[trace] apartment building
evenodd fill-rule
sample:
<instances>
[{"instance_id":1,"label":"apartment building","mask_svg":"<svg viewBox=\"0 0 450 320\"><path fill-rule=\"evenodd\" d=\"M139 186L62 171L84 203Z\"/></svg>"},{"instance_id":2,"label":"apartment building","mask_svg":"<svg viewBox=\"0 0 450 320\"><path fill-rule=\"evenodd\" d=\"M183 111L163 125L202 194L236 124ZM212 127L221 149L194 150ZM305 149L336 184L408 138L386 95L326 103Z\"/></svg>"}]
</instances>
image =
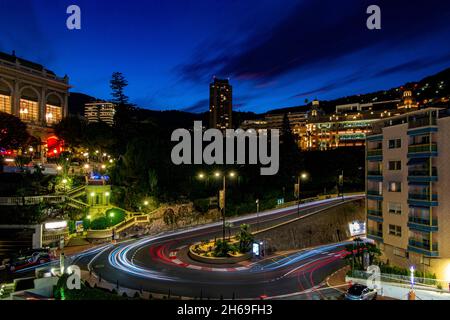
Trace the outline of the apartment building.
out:
<instances>
[{"instance_id":1,"label":"apartment building","mask_svg":"<svg viewBox=\"0 0 450 320\"><path fill-rule=\"evenodd\" d=\"M384 119L374 124L373 131L367 138L366 148L367 236L375 241L382 251L382 259L392 264L405 268L413 266L418 270L436 273L439 279L450 280L450 198L447 194L450 189L450 112L446 109L428 108Z\"/></svg>"},{"instance_id":2,"label":"apartment building","mask_svg":"<svg viewBox=\"0 0 450 320\"><path fill-rule=\"evenodd\" d=\"M98 102L86 103L84 110L86 120L90 123L97 122L103 122L109 125L109 126L113 126L114 122L115 106L113 103L104 101L96 101Z\"/></svg>"}]
</instances>

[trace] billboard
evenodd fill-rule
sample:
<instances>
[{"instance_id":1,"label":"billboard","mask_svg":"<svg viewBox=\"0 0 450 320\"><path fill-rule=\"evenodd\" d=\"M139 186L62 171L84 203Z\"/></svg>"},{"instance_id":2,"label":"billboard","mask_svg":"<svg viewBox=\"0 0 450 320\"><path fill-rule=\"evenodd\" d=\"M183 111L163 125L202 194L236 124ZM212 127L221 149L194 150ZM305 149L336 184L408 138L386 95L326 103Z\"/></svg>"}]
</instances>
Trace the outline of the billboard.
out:
<instances>
[{"instance_id":1,"label":"billboard","mask_svg":"<svg viewBox=\"0 0 450 320\"><path fill-rule=\"evenodd\" d=\"M350 223L349 224L349 229L351 236L353 236L364 235L366 232L366 223L363 221L354 221Z\"/></svg>"}]
</instances>

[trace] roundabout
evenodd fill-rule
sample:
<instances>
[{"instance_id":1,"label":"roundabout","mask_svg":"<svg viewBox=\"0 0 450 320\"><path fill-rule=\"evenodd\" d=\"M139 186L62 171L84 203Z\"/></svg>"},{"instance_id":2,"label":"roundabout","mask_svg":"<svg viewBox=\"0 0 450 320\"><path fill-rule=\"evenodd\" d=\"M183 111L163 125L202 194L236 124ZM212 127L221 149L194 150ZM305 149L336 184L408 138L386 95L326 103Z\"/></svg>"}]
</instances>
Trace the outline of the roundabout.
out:
<instances>
[{"instance_id":1,"label":"roundabout","mask_svg":"<svg viewBox=\"0 0 450 320\"><path fill-rule=\"evenodd\" d=\"M128 241L106 247L92 256L79 262L84 267L104 281L131 289L183 297L210 299L251 299L292 297L300 294L321 296L319 288L323 287L326 277L344 265L345 247L347 241L306 249L281 252L261 258L254 257L233 263L207 263L191 257L189 248L196 243L217 237L221 231L220 223L216 223L180 231ZM257 223L271 225L290 220L297 215L297 209L291 207L270 212L257 218L253 216L236 218L233 222L251 224ZM336 198L304 205L301 209L301 214L305 214L315 208L320 209L336 202Z\"/></svg>"}]
</instances>

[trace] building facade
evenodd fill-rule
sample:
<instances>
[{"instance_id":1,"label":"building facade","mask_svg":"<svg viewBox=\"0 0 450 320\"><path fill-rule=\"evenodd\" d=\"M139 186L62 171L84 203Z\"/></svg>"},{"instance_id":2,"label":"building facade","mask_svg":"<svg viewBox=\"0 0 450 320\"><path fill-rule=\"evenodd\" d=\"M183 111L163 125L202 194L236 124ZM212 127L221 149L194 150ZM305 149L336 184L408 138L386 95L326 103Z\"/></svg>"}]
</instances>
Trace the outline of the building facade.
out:
<instances>
[{"instance_id":1,"label":"building facade","mask_svg":"<svg viewBox=\"0 0 450 320\"><path fill-rule=\"evenodd\" d=\"M219 129L219 130L232 129L232 87L226 79L225 80L214 78L214 82L210 84L210 97L209 120L209 127Z\"/></svg>"},{"instance_id":2,"label":"building facade","mask_svg":"<svg viewBox=\"0 0 450 320\"><path fill-rule=\"evenodd\" d=\"M59 152L60 147L57 143L49 145L48 140L54 141L57 140L53 133L52 126L57 123L68 114L68 110L69 80L67 76L61 77L56 76L53 72L36 63L16 57L14 53L12 55L0 52L0 111L11 114L16 116L26 123L31 135L41 141L41 147L47 148L50 153Z\"/></svg>"},{"instance_id":3,"label":"building facade","mask_svg":"<svg viewBox=\"0 0 450 320\"><path fill-rule=\"evenodd\" d=\"M450 280L450 197L446 196L450 186L450 142L450 117L447 109L428 108L381 120L375 124L374 131L367 139L366 150L367 236L375 241L382 251L382 260L407 269L413 266L418 270L436 273L438 279Z\"/></svg>"},{"instance_id":4,"label":"building facade","mask_svg":"<svg viewBox=\"0 0 450 320\"><path fill-rule=\"evenodd\" d=\"M111 126L114 124L115 105L111 102L97 101L99 102L85 103L84 114L86 119L89 123L98 122L103 122Z\"/></svg>"}]
</instances>

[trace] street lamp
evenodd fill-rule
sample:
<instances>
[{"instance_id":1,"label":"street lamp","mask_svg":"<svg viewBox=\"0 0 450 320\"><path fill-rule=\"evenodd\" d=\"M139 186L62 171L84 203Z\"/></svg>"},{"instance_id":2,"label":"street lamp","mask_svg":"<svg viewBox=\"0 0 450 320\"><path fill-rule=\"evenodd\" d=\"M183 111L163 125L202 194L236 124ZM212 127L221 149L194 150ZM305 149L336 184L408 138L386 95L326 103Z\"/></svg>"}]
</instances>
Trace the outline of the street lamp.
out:
<instances>
[{"instance_id":1,"label":"street lamp","mask_svg":"<svg viewBox=\"0 0 450 320\"><path fill-rule=\"evenodd\" d=\"M222 175L222 190L219 190L219 208L221 209L222 221L222 240L225 241L226 229L225 218L226 188L226 177L232 178L236 177L237 173L233 171L231 171L227 174L228 173L223 173L219 171L217 171L213 174L215 178L220 178ZM203 179L205 178L205 174L203 173L199 173L198 175L199 179Z\"/></svg>"},{"instance_id":2,"label":"street lamp","mask_svg":"<svg viewBox=\"0 0 450 320\"><path fill-rule=\"evenodd\" d=\"M301 172L298 177L297 188L297 211L298 217L300 214L300 192L301 180L305 181L308 177L308 174L305 172Z\"/></svg>"},{"instance_id":3,"label":"street lamp","mask_svg":"<svg viewBox=\"0 0 450 320\"><path fill-rule=\"evenodd\" d=\"M145 200L144 202L144 206L147 206L149 203L149 201Z\"/></svg>"}]
</instances>

